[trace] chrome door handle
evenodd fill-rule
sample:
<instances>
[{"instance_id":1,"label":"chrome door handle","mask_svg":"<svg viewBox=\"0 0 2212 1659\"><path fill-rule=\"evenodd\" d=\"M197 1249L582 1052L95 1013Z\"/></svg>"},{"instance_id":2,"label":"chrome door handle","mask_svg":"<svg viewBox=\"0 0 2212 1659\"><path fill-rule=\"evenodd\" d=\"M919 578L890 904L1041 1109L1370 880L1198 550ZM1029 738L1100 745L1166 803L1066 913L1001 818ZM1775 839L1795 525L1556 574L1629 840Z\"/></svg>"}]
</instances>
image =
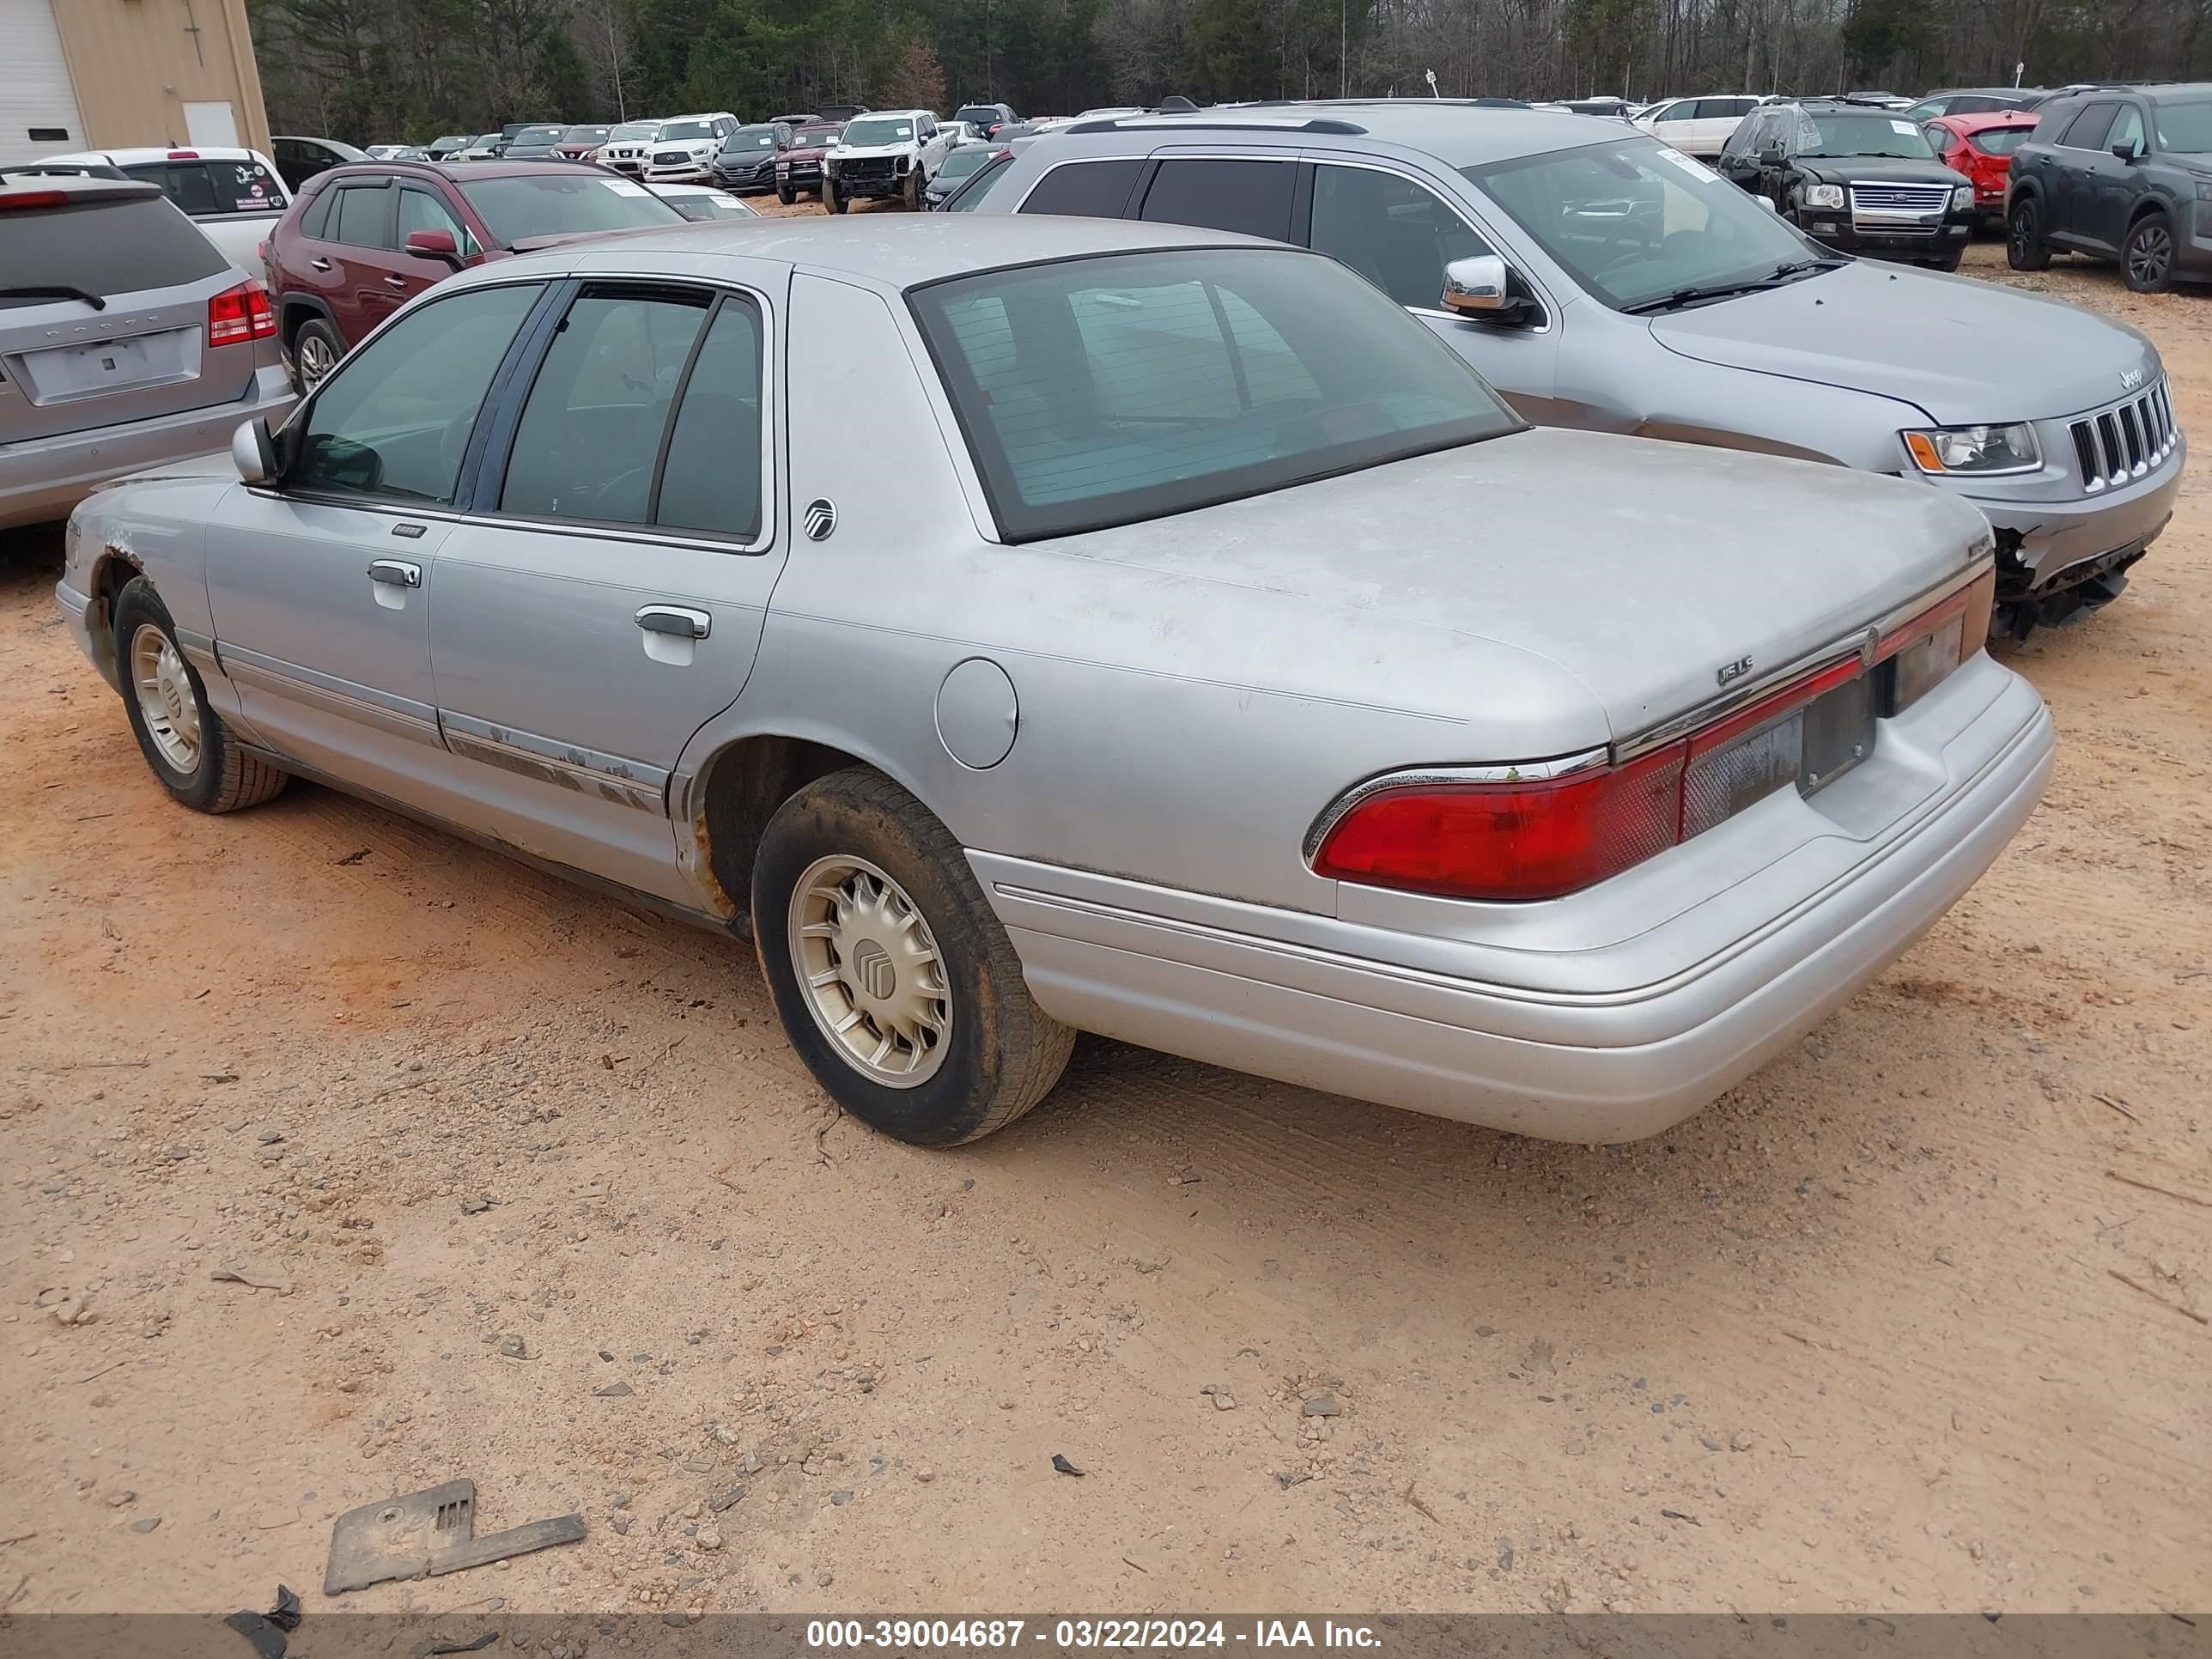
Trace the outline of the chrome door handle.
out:
<instances>
[{"instance_id":1,"label":"chrome door handle","mask_svg":"<svg viewBox=\"0 0 2212 1659\"><path fill-rule=\"evenodd\" d=\"M419 588L422 585L422 569L419 564L393 560L377 560L368 567L368 574L373 582L404 588Z\"/></svg>"},{"instance_id":2,"label":"chrome door handle","mask_svg":"<svg viewBox=\"0 0 2212 1659\"><path fill-rule=\"evenodd\" d=\"M331 263L325 258L317 257L309 262L311 268L319 271L328 272L333 268Z\"/></svg>"},{"instance_id":3,"label":"chrome door handle","mask_svg":"<svg viewBox=\"0 0 2212 1659\"><path fill-rule=\"evenodd\" d=\"M711 616L704 611L678 606L648 605L637 611L635 619L640 629L647 632L696 640L708 638L711 629Z\"/></svg>"},{"instance_id":4,"label":"chrome door handle","mask_svg":"<svg viewBox=\"0 0 2212 1659\"><path fill-rule=\"evenodd\" d=\"M388 275L383 279L386 285L392 289L404 291L408 286L406 280L395 275Z\"/></svg>"}]
</instances>

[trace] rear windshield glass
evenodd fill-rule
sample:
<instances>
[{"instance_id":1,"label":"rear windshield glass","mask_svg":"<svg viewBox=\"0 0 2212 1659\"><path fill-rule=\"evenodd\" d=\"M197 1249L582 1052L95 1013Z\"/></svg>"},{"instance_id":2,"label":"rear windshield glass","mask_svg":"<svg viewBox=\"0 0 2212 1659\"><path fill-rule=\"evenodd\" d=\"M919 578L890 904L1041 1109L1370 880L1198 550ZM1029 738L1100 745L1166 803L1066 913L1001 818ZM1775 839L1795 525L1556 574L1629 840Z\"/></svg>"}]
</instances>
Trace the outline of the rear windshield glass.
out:
<instances>
[{"instance_id":1,"label":"rear windshield glass","mask_svg":"<svg viewBox=\"0 0 2212 1659\"><path fill-rule=\"evenodd\" d=\"M1079 259L957 278L909 295L1006 537L1017 542L1156 518L1516 430L1520 423L1466 362L1363 279L1331 259L1291 251L1182 250Z\"/></svg>"},{"instance_id":2,"label":"rear windshield glass","mask_svg":"<svg viewBox=\"0 0 2212 1659\"><path fill-rule=\"evenodd\" d=\"M1969 143L1986 153L1995 155L2010 155L2035 130L2031 125L2014 127L1996 127L1982 130L1969 135Z\"/></svg>"},{"instance_id":3,"label":"rear windshield glass","mask_svg":"<svg viewBox=\"0 0 2212 1659\"><path fill-rule=\"evenodd\" d=\"M2160 150L2191 154L2212 153L2212 101L2160 102L2154 114Z\"/></svg>"},{"instance_id":4,"label":"rear windshield glass","mask_svg":"<svg viewBox=\"0 0 2212 1659\"><path fill-rule=\"evenodd\" d=\"M8 233L0 236L0 310L57 303L52 298L10 295L9 289L66 286L103 296L137 293L200 281L226 270L229 264L202 232L165 198L139 198L86 206L10 212Z\"/></svg>"},{"instance_id":5,"label":"rear windshield glass","mask_svg":"<svg viewBox=\"0 0 2212 1659\"><path fill-rule=\"evenodd\" d=\"M682 215L639 185L580 168L574 176L554 171L464 181L459 188L499 243L510 246L525 240L682 222Z\"/></svg>"},{"instance_id":6,"label":"rear windshield glass","mask_svg":"<svg viewBox=\"0 0 2212 1659\"><path fill-rule=\"evenodd\" d=\"M171 161L163 162L131 165L122 169L128 176L156 185L187 214L197 216L283 210L289 203L280 182L264 167L255 161Z\"/></svg>"},{"instance_id":7,"label":"rear windshield glass","mask_svg":"<svg viewBox=\"0 0 2212 1659\"><path fill-rule=\"evenodd\" d=\"M991 106L969 106L960 107L953 119L981 125L996 122L1002 118L1000 111Z\"/></svg>"}]
</instances>

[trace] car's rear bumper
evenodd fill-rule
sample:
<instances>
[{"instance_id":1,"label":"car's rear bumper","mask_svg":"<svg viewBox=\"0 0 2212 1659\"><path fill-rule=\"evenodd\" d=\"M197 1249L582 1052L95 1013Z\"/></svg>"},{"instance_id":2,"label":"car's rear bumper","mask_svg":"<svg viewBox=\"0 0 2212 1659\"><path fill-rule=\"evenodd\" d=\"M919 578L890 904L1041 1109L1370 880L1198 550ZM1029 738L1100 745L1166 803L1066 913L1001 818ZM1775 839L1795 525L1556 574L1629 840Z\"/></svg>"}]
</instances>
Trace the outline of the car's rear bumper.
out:
<instances>
[{"instance_id":1,"label":"car's rear bumper","mask_svg":"<svg viewBox=\"0 0 2212 1659\"><path fill-rule=\"evenodd\" d=\"M1678 1122L1729 1088L1844 1001L1931 927L1991 862L2039 800L2051 767L2054 728L2039 696L2017 677L1982 656L1883 732L1881 757L1831 787L1860 793L1824 812L1786 790L1695 842L1584 894L1545 906L1454 906L1457 935L1416 934L1181 892L978 852L969 857L1045 1010L1076 1027L1290 1082L1541 1138L1596 1143L1641 1139ZM1606 906L1613 943L1586 949L1532 951L1533 935L1565 940ZM1711 876L1715 860L1733 865L1705 899L1683 906L1680 891ZM1854 830L1852 822L1925 790L1892 819Z\"/></svg>"},{"instance_id":2,"label":"car's rear bumper","mask_svg":"<svg viewBox=\"0 0 2212 1659\"><path fill-rule=\"evenodd\" d=\"M273 362L258 368L246 395L237 400L153 419L0 444L0 527L60 520L99 486L132 473L227 449L240 424L257 416L282 416L295 399L283 364Z\"/></svg>"}]
</instances>

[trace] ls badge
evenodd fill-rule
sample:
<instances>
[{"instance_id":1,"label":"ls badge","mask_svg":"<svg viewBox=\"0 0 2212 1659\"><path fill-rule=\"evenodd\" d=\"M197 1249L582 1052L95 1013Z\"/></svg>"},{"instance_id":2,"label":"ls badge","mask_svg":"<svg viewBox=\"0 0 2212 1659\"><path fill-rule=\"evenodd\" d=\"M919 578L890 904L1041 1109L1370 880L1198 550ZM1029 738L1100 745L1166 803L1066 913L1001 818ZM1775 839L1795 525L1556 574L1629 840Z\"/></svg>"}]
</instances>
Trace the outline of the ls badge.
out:
<instances>
[{"instance_id":1,"label":"ls badge","mask_svg":"<svg viewBox=\"0 0 2212 1659\"><path fill-rule=\"evenodd\" d=\"M1717 671L1717 683L1723 687L1728 686L1748 673L1753 665L1753 658L1747 656L1721 666Z\"/></svg>"}]
</instances>

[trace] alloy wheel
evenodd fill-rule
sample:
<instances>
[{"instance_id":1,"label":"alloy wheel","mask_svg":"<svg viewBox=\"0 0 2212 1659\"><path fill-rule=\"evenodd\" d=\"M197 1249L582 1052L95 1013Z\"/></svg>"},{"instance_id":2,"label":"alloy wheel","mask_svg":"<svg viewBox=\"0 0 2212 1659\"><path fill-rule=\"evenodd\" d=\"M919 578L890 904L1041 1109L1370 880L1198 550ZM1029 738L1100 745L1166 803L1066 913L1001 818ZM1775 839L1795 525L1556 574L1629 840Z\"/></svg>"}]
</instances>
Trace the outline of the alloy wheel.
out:
<instances>
[{"instance_id":1,"label":"alloy wheel","mask_svg":"<svg viewBox=\"0 0 2212 1659\"><path fill-rule=\"evenodd\" d=\"M814 861L794 886L787 910L787 944L794 973L814 1021L843 1059L870 1080L896 1088L915 1087L937 1073L947 1052L955 1011L943 959L927 921L906 890L878 866L855 855L834 855Z\"/></svg>"},{"instance_id":2,"label":"alloy wheel","mask_svg":"<svg viewBox=\"0 0 2212 1659\"><path fill-rule=\"evenodd\" d=\"M131 650L131 678L137 706L147 731L165 762L179 773L189 776L198 770L202 753L202 734L198 705L184 663L167 634L153 623L142 623L133 636Z\"/></svg>"},{"instance_id":3,"label":"alloy wheel","mask_svg":"<svg viewBox=\"0 0 2212 1659\"><path fill-rule=\"evenodd\" d=\"M319 334L310 332L302 336L297 343L295 352L303 386L313 387L329 374L335 364L335 355Z\"/></svg>"},{"instance_id":4,"label":"alloy wheel","mask_svg":"<svg viewBox=\"0 0 2212 1659\"><path fill-rule=\"evenodd\" d=\"M2172 238L2164 224L2154 218L2140 226L2129 240L2126 255L2127 272L2139 288L2152 289L2161 285L2166 278L2172 255Z\"/></svg>"},{"instance_id":5,"label":"alloy wheel","mask_svg":"<svg viewBox=\"0 0 2212 1659\"><path fill-rule=\"evenodd\" d=\"M2015 211L2011 224L2011 248L2016 258L2024 259L2033 255L2035 238L2034 212L2032 207L2024 205Z\"/></svg>"}]
</instances>

